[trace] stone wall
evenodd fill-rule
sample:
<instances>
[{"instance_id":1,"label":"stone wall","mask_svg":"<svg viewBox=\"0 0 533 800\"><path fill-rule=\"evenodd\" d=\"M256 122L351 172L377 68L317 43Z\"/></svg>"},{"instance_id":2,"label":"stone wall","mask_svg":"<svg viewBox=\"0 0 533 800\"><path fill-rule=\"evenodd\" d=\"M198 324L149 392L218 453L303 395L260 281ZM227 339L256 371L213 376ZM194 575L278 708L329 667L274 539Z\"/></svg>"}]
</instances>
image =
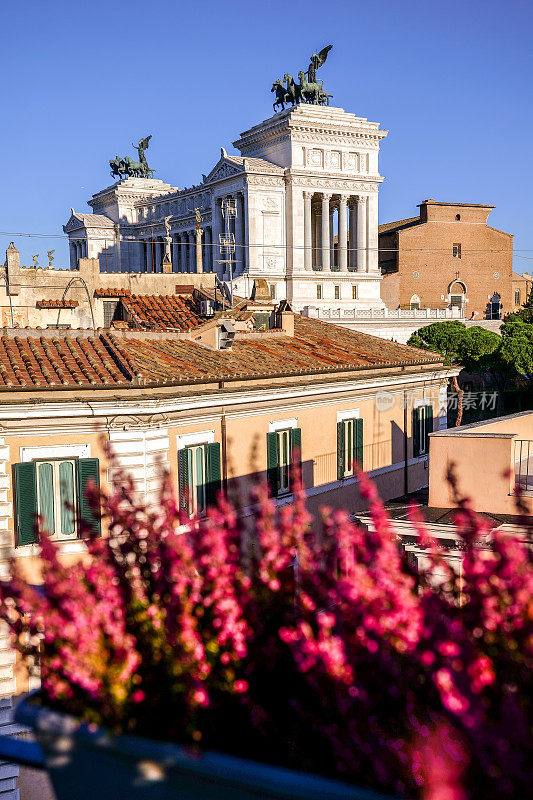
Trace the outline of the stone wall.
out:
<instances>
[{"instance_id":1,"label":"stone wall","mask_svg":"<svg viewBox=\"0 0 533 800\"><path fill-rule=\"evenodd\" d=\"M7 253L7 276L9 292L4 281L0 286L0 324L4 328L19 327L44 328L61 324L67 324L74 328L93 328L91 305L96 327L104 327L104 298L95 297L96 289L128 289L132 294L167 295L175 294L176 287L186 285L213 287L215 282L215 274L141 273L101 273L97 259L86 258L78 259L78 270L23 267L20 263L17 249L10 246ZM79 302L75 309L61 309L58 316L58 308L40 309L35 306L39 300L61 300L66 288L72 280L65 299Z\"/></svg>"}]
</instances>

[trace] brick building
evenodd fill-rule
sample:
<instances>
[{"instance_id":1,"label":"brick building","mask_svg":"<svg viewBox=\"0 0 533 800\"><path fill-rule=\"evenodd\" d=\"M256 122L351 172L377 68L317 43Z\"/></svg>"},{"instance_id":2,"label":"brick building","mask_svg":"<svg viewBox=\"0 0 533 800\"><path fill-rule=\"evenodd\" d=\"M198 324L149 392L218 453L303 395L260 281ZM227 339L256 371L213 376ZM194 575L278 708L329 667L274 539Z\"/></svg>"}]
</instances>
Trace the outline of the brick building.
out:
<instances>
[{"instance_id":1,"label":"brick building","mask_svg":"<svg viewBox=\"0 0 533 800\"><path fill-rule=\"evenodd\" d=\"M513 294L515 309L517 309L527 301L533 287L533 275L526 273L521 274L513 271Z\"/></svg>"},{"instance_id":2,"label":"brick building","mask_svg":"<svg viewBox=\"0 0 533 800\"><path fill-rule=\"evenodd\" d=\"M419 205L419 216L379 225L379 264L383 277L381 294L388 308L462 308L467 318L496 319L515 309L512 262L513 236L489 226L486 221L494 206L462 203L443 203L430 198Z\"/></svg>"}]
</instances>

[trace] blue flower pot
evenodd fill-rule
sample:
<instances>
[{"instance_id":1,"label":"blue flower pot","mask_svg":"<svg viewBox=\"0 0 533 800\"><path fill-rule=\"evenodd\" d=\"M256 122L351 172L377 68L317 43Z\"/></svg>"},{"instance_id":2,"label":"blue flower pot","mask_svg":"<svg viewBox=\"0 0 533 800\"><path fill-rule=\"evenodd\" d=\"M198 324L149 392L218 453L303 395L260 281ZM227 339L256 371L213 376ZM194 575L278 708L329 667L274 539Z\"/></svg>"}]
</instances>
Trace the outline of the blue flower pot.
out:
<instances>
[{"instance_id":1,"label":"blue flower pot","mask_svg":"<svg viewBox=\"0 0 533 800\"><path fill-rule=\"evenodd\" d=\"M0 738L0 756L11 761L42 766L48 771L58 800L386 800L385 796L336 781L214 753L193 756L177 745L127 735L115 736L102 729L91 730L70 716L46 709L34 703L31 696L18 704L15 711L15 719L32 730L38 745Z\"/></svg>"}]
</instances>

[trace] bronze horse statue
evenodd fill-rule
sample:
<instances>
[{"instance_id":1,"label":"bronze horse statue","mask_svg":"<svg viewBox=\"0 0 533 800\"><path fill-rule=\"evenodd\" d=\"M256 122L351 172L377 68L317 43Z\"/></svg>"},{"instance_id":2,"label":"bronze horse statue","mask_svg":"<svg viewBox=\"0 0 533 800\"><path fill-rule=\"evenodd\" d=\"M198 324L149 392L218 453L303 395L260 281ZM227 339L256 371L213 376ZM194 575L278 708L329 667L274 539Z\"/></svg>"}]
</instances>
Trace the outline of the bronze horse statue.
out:
<instances>
[{"instance_id":1,"label":"bronze horse statue","mask_svg":"<svg viewBox=\"0 0 533 800\"><path fill-rule=\"evenodd\" d=\"M117 155L116 158L109 161L111 169L111 173L110 173L112 177L118 177L122 180L123 178L128 176L126 165L124 160Z\"/></svg>"},{"instance_id":2,"label":"bronze horse statue","mask_svg":"<svg viewBox=\"0 0 533 800\"><path fill-rule=\"evenodd\" d=\"M273 85L271 91L276 93L276 99L273 105L273 110L276 111L276 106L281 106L283 111L285 107L285 103L289 103L294 106L300 103L302 99L300 85L296 84L292 75L286 73L283 77L283 79L276 80ZM286 86L284 86L283 81L285 81Z\"/></svg>"},{"instance_id":3,"label":"bronze horse statue","mask_svg":"<svg viewBox=\"0 0 533 800\"><path fill-rule=\"evenodd\" d=\"M301 86L296 83L292 75L285 73L283 79L286 84L286 95L292 104L293 106L298 104L302 101Z\"/></svg>"},{"instance_id":4,"label":"bronze horse statue","mask_svg":"<svg viewBox=\"0 0 533 800\"><path fill-rule=\"evenodd\" d=\"M289 101L287 94L286 88L283 83L281 79L274 81L271 92L275 92L276 98L273 104L273 109L276 113L276 106L280 106L283 111L285 107L285 103Z\"/></svg>"},{"instance_id":5,"label":"bronze horse statue","mask_svg":"<svg viewBox=\"0 0 533 800\"><path fill-rule=\"evenodd\" d=\"M334 95L329 95L323 90L322 81L318 81L311 83L307 83L304 71L299 71L298 75L300 82L301 95L305 102L317 105L325 105L329 106L329 100Z\"/></svg>"}]
</instances>

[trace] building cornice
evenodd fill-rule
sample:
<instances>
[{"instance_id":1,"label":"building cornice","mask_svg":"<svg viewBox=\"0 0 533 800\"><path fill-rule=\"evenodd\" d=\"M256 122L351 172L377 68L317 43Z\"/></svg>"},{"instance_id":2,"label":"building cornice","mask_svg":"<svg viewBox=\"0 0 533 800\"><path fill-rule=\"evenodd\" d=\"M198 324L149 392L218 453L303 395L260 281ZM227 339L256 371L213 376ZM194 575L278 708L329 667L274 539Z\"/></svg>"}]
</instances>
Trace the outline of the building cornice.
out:
<instances>
[{"instance_id":1,"label":"building cornice","mask_svg":"<svg viewBox=\"0 0 533 800\"><path fill-rule=\"evenodd\" d=\"M189 414L216 414L216 409L229 413L241 412L244 417L258 409L278 402L302 404L324 399L331 395L332 400L338 399L339 395L369 392L385 389L392 393L400 389L423 387L429 383L442 382L458 374L459 369L436 364L433 369L429 364L423 372L389 374L366 379L356 379L301 386L246 389L205 391L197 395L142 400L123 398L84 400L76 400L69 402L27 402L0 406L0 430L3 435L27 433L35 436L75 429L79 432L96 433L103 429L119 429L129 425L126 421L113 425L113 420L123 419L129 416L145 417L144 424L151 428L163 427Z\"/></svg>"}]
</instances>

